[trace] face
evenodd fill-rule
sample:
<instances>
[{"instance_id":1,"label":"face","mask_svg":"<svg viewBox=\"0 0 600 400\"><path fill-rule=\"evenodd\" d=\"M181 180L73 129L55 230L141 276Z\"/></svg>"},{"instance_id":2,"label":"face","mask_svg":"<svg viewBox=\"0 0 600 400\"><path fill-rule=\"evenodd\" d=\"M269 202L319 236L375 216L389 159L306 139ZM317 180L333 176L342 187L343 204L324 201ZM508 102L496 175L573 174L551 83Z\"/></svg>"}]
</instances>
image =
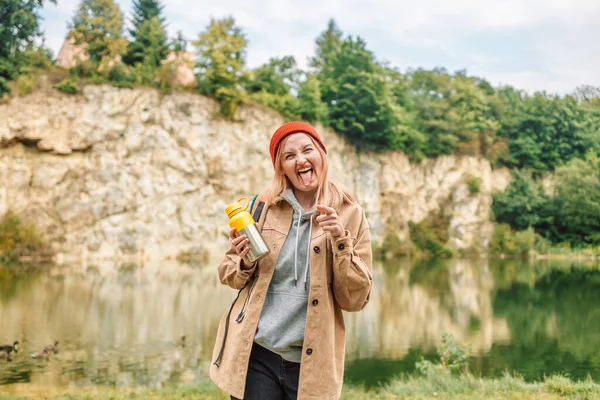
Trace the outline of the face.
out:
<instances>
[{"instance_id":1,"label":"face","mask_svg":"<svg viewBox=\"0 0 600 400\"><path fill-rule=\"evenodd\" d=\"M315 145L308 135L303 133L295 133L287 137L280 148L281 154L281 164L282 170L296 190L309 193L316 193L319 185L319 177L322 172L322 161L321 156Z\"/></svg>"}]
</instances>

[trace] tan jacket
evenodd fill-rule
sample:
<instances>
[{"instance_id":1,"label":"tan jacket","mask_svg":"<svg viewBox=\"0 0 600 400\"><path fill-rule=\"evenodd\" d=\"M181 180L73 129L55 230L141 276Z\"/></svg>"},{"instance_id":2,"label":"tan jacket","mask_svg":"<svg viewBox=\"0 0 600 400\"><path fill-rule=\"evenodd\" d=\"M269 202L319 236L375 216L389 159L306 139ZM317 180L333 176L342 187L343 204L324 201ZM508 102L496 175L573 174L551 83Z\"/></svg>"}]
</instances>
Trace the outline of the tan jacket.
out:
<instances>
[{"instance_id":1,"label":"tan jacket","mask_svg":"<svg viewBox=\"0 0 600 400\"><path fill-rule=\"evenodd\" d=\"M314 221L311 241L310 268L310 288L298 392L298 399L339 399L342 390L345 352L345 327L342 311L361 311L369 301L372 284L372 253L369 227L363 209L357 204L345 206L338 214L346 232L346 237L334 240ZM237 398L243 399L250 353L265 298L281 248L292 223L293 209L287 201L280 201L277 205L264 208L258 223L262 228L262 234L272 253L259 261L255 268L245 271L240 269L240 258L233 249L229 250L218 268L220 280L234 289L243 289L233 307L227 323L227 312L220 321L209 376L223 391ZM241 322L236 321L250 290L250 298ZM214 362L222 349L222 353L217 366ZM224 346L222 342L227 325L228 329Z\"/></svg>"}]
</instances>

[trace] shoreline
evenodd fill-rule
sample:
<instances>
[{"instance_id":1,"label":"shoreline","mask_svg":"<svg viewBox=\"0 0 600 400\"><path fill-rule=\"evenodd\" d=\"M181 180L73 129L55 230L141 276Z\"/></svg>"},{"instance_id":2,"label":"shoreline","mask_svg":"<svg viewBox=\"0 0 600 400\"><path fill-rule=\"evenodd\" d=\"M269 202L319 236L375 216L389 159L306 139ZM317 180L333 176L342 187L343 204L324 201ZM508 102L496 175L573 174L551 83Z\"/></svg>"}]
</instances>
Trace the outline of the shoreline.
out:
<instances>
[{"instance_id":1,"label":"shoreline","mask_svg":"<svg viewBox=\"0 0 600 400\"><path fill-rule=\"evenodd\" d=\"M456 399L504 399L508 398L529 399L600 398L600 385L589 378L583 381L574 381L567 377L559 375L551 376L539 381L526 382L522 377L507 375L501 378L479 378L467 373L460 375L451 375L443 372L424 376L401 376L383 386L369 389L358 385L345 384L340 398L357 400L378 399ZM72 387L63 389L57 388L31 387L27 384L17 384L1 386L0 400L26 399L42 397L49 400L68 399L98 399L103 400L148 399L152 400L173 399L229 399L229 395L222 393L212 382L198 386L182 386L159 389L142 388L138 389L118 389L107 387L98 387L77 389Z\"/></svg>"}]
</instances>

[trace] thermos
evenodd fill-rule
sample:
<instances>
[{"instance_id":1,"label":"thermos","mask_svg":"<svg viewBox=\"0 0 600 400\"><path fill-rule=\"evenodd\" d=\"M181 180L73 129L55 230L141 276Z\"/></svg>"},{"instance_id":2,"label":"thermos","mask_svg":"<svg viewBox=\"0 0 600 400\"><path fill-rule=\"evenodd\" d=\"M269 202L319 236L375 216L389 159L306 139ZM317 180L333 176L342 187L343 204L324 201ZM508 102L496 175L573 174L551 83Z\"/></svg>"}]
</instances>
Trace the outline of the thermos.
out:
<instances>
[{"instance_id":1,"label":"thermos","mask_svg":"<svg viewBox=\"0 0 600 400\"><path fill-rule=\"evenodd\" d=\"M270 250L261 235L251 214L247 210L249 205L248 198L242 197L235 202L229 205L224 209L229 219L229 226L236 229L236 236L246 235L249 241L250 250L247 256L252 263L269 254ZM247 200L246 204L244 207L240 201Z\"/></svg>"}]
</instances>

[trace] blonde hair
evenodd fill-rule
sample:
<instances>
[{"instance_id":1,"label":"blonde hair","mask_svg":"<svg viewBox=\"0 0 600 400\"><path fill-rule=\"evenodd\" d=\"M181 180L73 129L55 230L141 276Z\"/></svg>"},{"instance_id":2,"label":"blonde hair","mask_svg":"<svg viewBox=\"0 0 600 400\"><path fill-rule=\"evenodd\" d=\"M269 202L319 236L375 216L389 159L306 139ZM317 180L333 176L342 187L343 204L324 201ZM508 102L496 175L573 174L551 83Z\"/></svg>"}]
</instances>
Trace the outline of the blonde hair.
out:
<instances>
[{"instance_id":1,"label":"blonde hair","mask_svg":"<svg viewBox=\"0 0 600 400\"><path fill-rule=\"evenodd\" d=\"M327 155L323 149L310 135L306 134L309 138L320 155L322 164L322 172L319 176L319 183L317 191L315 195L315 204L322 204L333 208L339 211L344 204L354 204L356 201L347 189L342 185L329 179L328 174L328 169L329 163ZM283 199L283 195L286 189L294 187L282 170L281 163L281 151L277 151L274 165L275 171L272 185L268 191L266 200L270 205L274 205ZM278 149L282 147L290 136L286 136L278 145Z\"/></svg>"}]
</instances>

